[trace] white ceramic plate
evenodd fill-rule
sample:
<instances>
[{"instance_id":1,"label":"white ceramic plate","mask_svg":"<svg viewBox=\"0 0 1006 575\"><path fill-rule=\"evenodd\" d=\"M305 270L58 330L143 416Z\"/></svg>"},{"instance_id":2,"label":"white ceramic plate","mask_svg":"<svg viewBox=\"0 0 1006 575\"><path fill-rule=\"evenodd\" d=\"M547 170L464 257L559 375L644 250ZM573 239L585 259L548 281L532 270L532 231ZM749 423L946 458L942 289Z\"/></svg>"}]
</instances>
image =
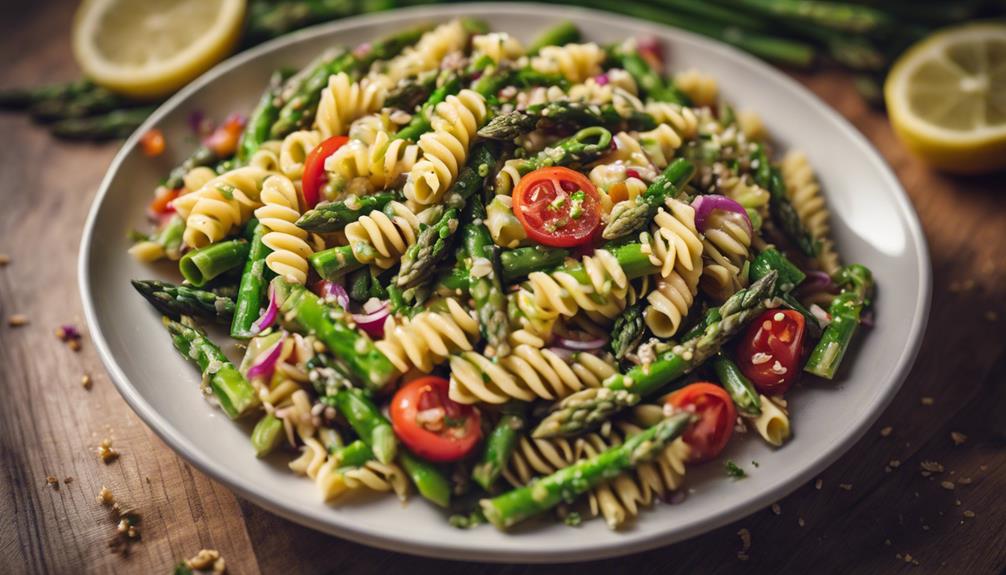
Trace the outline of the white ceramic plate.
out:
<instances>
[{"instance_id":1,"label":"white ceramic plate","mask_svg":"<svg viewBox=\"0 0 1006 575\"><path fill-rule=\"evenodd\" d=\"M162 439L196 467L260 505L293 521L362 543L418 554L458 559L521 562L576 561L630 553L679 541L743 517L783 497L832 463L863 434L895 394L915 358L927 318L930 299L930 265L922 232L908 199L884 161L854 128L801 86L765 64L724 45L685 32L596 11L528 4L483 4L418 8L346 20L292 34L234 57L205 74L158 109L126 143L113 162L90 211L81 246L79 276L87 320L102 359L127 402ZM563 18L574 21L591 41L612 42L647 32L666 41L671 70L695 67L716 76L724 96L740 108L759 111L782 149L803 149L820 175L833 215L835 237L846 259L869 265L879 286L875 329L863 332L849 355L842 379L833 385L810 384L791 394L794 439L775 452L754 438L734 442L724 457L741 462L760 461L743 482L728 480L717 463L689 470L689 496L684 503L644 512L632 529L613 534L597 519L575 529L547 522L506 534L489 527L461 531L449 526L442 515L415 496L404 508L393 496L334 508L321 503L314 484L289 472L280 460L257 461L248 442L248 429L229 421L200 397L198 373L174 352L156 313L130 287L129 278L174 277L170 267L150 269L127 256L126 230L143 223L144 206L159 179L193 147L185 119L195 109L220 119L231 111L249 112L274 68L302 64L334 43L352 46L421 21L442 21L455 16L476 16L525 40ZM169 143L167 156L152 161L138 151L138 136L155 125L163 130Z\"/></svg>"}]
</instances>

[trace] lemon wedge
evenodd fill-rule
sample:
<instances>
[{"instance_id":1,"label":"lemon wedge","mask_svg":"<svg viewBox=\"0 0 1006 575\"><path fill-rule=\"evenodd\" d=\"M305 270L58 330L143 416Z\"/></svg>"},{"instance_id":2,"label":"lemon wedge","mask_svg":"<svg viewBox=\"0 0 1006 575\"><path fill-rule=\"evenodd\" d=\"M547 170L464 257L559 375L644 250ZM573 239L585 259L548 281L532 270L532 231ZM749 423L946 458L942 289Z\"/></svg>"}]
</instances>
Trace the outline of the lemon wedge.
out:
<instances>
[{"instance_id":1,"label":"lemon wedge","mask_svg":"<svg viewBox=\"0 0 1006 575\"><path fill-rule=\"evenodd\" d=\"M957 173L980 173L1006 168L1006 24L992 23L975 23L947 29L930 36L912 47L898 59L886 80L884 90L890 120L895 131L908 148L932 166Z\"/></svg>"},{"instance_id":2,"label":"lemon wedge","mask_svg":"<svg viewBox=\"0 0 1006 575\"><path fill-rule=\"evenodd\" d=\"M76 59L86 75L96 83L116 92L139 99L153 99L165 96L180 88L229 54L240 36L245 12L245 0L85 0L77 11L73 28L73 48Z\"/></svg>"}]
</instances>

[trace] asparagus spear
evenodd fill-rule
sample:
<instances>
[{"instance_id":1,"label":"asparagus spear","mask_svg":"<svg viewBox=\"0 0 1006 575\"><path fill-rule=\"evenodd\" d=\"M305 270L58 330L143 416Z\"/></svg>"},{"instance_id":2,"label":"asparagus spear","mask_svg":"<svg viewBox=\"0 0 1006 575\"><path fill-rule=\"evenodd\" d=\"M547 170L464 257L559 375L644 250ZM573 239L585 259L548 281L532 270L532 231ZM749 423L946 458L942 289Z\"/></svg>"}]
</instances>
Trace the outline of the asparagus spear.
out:
<instances>
[{"instance_id":1,"label":"asparagus spear","mask_svg":"<svg viewBox=\"0 0 1006 575\"><path fill-rule=\"evenodd\" d=\"M528 45L526 50L529 55L536 55L543 47L555 45L559 46L580 41L581 35L579 30L573 22L564 21L544 31L538 36Z\"/></svg>"},{"instance_id":2,"label":"asparagus spear","mask_svg":"<svg viewBox=\"0 0 1006 575\"><path fill-rule=\"evenodd\" d=\"M248 19L244 43L249 46L316 23L325 22L359 14L386 10L395 7L393 0L365 0L361 2L341 0L317 0L313 1L278 2L270 1L250 3Z\"/></svg>"},{"instance_id":3,"label":"asparagus spear","mask_svg":"<svg viewBox=\"0 0 1006 575\"><path fill-rule=\"evenodd\" d=\"M179 261L179 270L185 279L197 287L201 287L214 278L243 264L248 257L249 249L249 241L242 239L236 239L208 245L198 249L187 252Z\"/></svg>"},{"instance_id":4,"label":"asparagus spear","mask_svg":"<svg viewBox=\"0 0 1006 575\"><path fill-rule=\"evenodd\" d=\"M416 456L406 449L402 449L399 454L399 459L404 469L423 497L441 507L446 508L450 506L451 492L450 483L435 465Z\"/></svg>"},{"instance_id":5,"label":"asparagus spear","mask_svg":"<svg viewBox=\"0 0 1006 575\"><path fill-rule=\"evenodd\" d=\"M753 385L734 362L721 353L711 360L712 366L722 386L726 389L738 411L742 416L751 417L758 417L761 413L760 397Z\"/></svg>"},{"instance_id":6,"label":"asparagus spear","mask_svg":"<svg viewBox=\"0 0 1006 575\"><path fill-rule=\"evenodd\" d=\"M425 102L436 89L440 70L431 70L414 77L403 80L393 89L389 92L384 102L384 106L408 111L412 111Z\"/></svg>"},{"instance_id":7,"label":"asparagus spear","mask_svg":"<svg viewBox=\"0 0 1006 575\"><path fill-rule=\"evenodd\" d=\"M376 391L383 389L391 380L395 373L395 368L390 362L375 346L367 334L355 328L348 313L341 308L329 306L303 286L291 284L278 277L271 282L287 328L315 335L353 378L364 385L367 390Z\"/></svg>"},{"instance_id":8,"label":"asparagus spear","mask_svg":"<svg viewBox=\"0 0 1006 575\"><path fill-rule=\"evenodd\" d=\"M0 109L9 110L23 110L46 101L62 101L69 100L95 89L93 82L85 79L81 79L65 83L48 85L32 88L17 88L0 91Z\"/></svg>"},{"instance_id":9,"label":"asparagus spear","mask_svg":"<svg viewBox=\"0 0 1006 575\"><path fill-rule=\"evenodd\" d=\"M642 95L653 100L684 105L690 105L688 97L663 79L635 49L628 49L624 46L618 46L609 50L609 57L621 68L628 72L633 78L641 91Z\"/></svg>"},{"instance_id":10,"label":"asparagus spear","mask_svg":"<svg viewBox=\"0 0 1006 575\"><path fill-rule=\"evenodd\" d=\"M628 118L623 118L612 104L599 105L561 100L531 106L524 110L516 110L496 116L478 131L478 135L484 138L507 141L536 129L554 129L562 127L602 126L614 129L625 126L630 129L645 130L656 126L654 119L648 114L636 111L632 112Z\"/></svg>"},{"instance_id":11,"label":"asparagus spear","mask_svg":"<svg viewBox=\"0 0 1006 575\"><path fill-rule=\"evenodd\" d=\"M270 453L282 442L283 436L283 422L271 413L267 413L258 421L253 429L251 436L251 442L257 457L264 457Z\"/></svg>"},{"instance_id":12,"label":"asparagus spear","mask_svg":"<svg viewBox=\"0 0 1006 575\"><path fill-rule=\"evenodd\" d=\"M137 129L153 111L154 107L144 107L114 110L102 115L67 119L53 123L50 127L52 134L60 138L75 140L100 140L120 138L127 136Z\"/></svg>"},{"instance_id":13,"label":"asparagus spear","mask_svg":"<svg viewBox=\"0 0 1006 575\"><path fill-rule=\"evenodd\" d=\"M284 70L280 70L273 73L266 91L262 95L256 107L251 114L239 141L236 154L237 163L244 166L263 143L269 139L271 129L279 114L279 95L289 74Z\"/></svg>"},{"instance_id":14,"label":"asparagus spear","mask_svg":"<svg viewBox=\"0 0 1006 575\"><path fill-rule=\"evenodd\" d=\"M583 390L573 394L561 401L533 432L533 436L540 438L576 435L599 425L624 408L637 404L642 398L664 390L667 385L693 370L719 351L723 344L740 331L748 321L767 309L771 297L775 292L776 272L771 272L748 288L738 291L719 308L719 320L709 326L700 334L676 346L649 364L637 365L624 374L617 373L607 379L602 387Z\"/></svg>"},{"instance_id":15,"label":"asparagus spear","mask_svg":"<svg viewBox=\"0 0 1006 575\"><path fill-rule=\"evenodd\" d=\"M538 245L504 250L499 254L502 270L502 280L504 284L511 284L533 272L558 267L569 255L569 250L562 248L556 248Z\"/></svg>"},{"instance_id":16,"label":"asparagus spear","mask_svg":"<svg viewBox=\"0 0 1006 575\"><path fill-rule=\"evenodd\" d=\"M872 274L868 268L859 264L852 264L839 269L835 274L834 280L841 288L841 292L833 301L829 309L832 320L825 330L820 340L814 348L804 368L807 372L831 380L836 373L859 324L863 309L869 305L873 289Z\"/></svg>"},{"instance_id":17,"label":"asparagus spear","mask_svg":"<svg viewBox=\"0 0 1006 575\"><path fill-rule=\"evenodd\" d=\"M183 179L188 172L197 167L213 166L222 159L211 149L201 144L180 164L171 170L168 177L165 182L166 187L172 189L178 189L183 187Z\"/></svg>"},{"instance_id":18,"label":"asparagus spear","mask_svg":"<svg viewBox=\"0 0 1006 575\"><path fill-rule=\"evenodd\" d=\"M437 105L445 100L449 95L456 94L461 88L461 79L459 74L452 72L448 72L442 84L433 91L418 112L414 114L408 124L395 133L394 138L412 141L417 141L422 134L430 131L432 115Z\"/></svg>"},{"instance_id":19,"label":"asparagus spear","mask_svg":"<svg viewBox=\"0 0 1006 575\"><path fill-rule=\"evenodd\" d=\"M106 89L84 81L84 86L78 91L74 91L66 97L56 98L39 99L30 104L28 110L34 120L41 123L49 123L58 121L96 116L131 107L131 103Z\"/></svg>"},{"instance_id":20,"label":"asparagus spear","mask_svg":"<svg viewBox=\"0 0 1006 575\"><path fill-rule=\"evenodd\" d=\"M849 3L814 0L719 0L724 4L753 14L790 22L800 26L807 25L818 26L845 33L862 34L876 32L893 24L889 16L877 8Z\"/></svg>"},{"instance_id":21,"label":"asparagus spear","mask_svg":"<svg viewBox=\"0 0 1006 575\"><path fill-rule=\"evenodd\" d=\"M332 458L335 459L340 467L358 467L375 458L373 452L368 444L362 440L358 439L346 446L338 449L332 454Z\"/></svg>"},{"instance_id":22,"label":"asparagus spear","mask_svg":"<svg viewBox=\"0 0 1006 575\"><path fill-rule=\"evenodd\" d=\"M234 301L229 298L219 296L212 292L184 285L178 285L156 280L132 280L131 285L161 313L177 320L182 316L188 316L208 319L223 323L229 323L234 311Z\"/></svg>"},{"instance_id":23,"label":"asparagus spear","mask_svg":"<svg viewBox=\"0 0 1006 575\"><path fill-rule=\"evenodd\" d=\"M610 344L614 355L617 360L622 360L626 358L627 354L638 348L645 331L643 312L645 300L641 300L629 306L617 317L613 326Z\"/></svg>"},{"instance_id":24,"label":"asparagus spear","mask_svg":"<svg viewBox=\"0 0 1006 575\"><path fill-rule=\"evenodd\" d=\"M247 339L255 335L252 328L266 302L267 294L267 284L273 273L266 264L266 258L272 249L265 245L263 239L269 230L263 225L255 222L247 256L245 260L235 304L235 310L230 329L231 336L237 339Z\"/></svg>"},{"instance_id":25,"label":"asparagus spear","mask_svg":"<svg viewBox=\"0 0 1006 575\"><path fill-rule=\"evenodd\" d=\"M817 253L817 247L811 235L804 227L795 209L787 196L785 186L781 174L777 168L772 166L762 144L757 144L752 156L752 164L758 163L754 173L754 179L757 184L770 192L770 209L773 217L779 224L783 231L807 257L815 257Z\"/></svg>"},{"instance_id":26,"label":"asparagus spear","mask_svg":"<svg viewBox=\"0 0 1006 575\"><path fill-rule=\"evenodd\" d=\"M164 317L163 322L169 331L174 346L181 355L198 366L221 408L229 418L236 419L258 404L258 399L253 387L222 352L218 346L211 341L201 329Z\"/></svg>"},{"instance_id":27,"label":"asparagus spear","mask_svg":"<svg viewBox=\"0 0 1006 575\"><path fill-rule=\"evenodd\" d=\"M465 216L464 247L468 256L466 268L470 270L469 292L473 298L481 332L487 343L487 349L491 348L496 356L501 357L511 353L508 340L510 329L507 313L506 297L502 286L499 259L488 230L484 222L486 214L481 198L477 196L469 199Z\"/></svg>"},{"instance_id":28,"label":"asparagus spear","mask_svg":"<svg viewBox=\"0 0 1006 575\"><path fill-rule=\"evenodd\" d=\"M530 158L525 159L518 164L517 168L520 174L524 175L542 167L557 166L581 165L591 163L611 151L612 136L610 131L602 127L592 126L581 130L573 135L545 148Z\"/></svg>"},{"instance_id":29,"label":"asparagus spear","mask_svg":"<svg viewBox=\"0 0 1006 575\"><path fill-rule=\"evenodd\" d=\"M651 460L662 452L667 445L683 433L688 425L693 421L694 415L682 412L673 415L651 427L627 439L624 443L610 448L589 459L579 461L529 485L506 493L491 499L482 499L480 504L487 519L500 529L508 528L523 520L548 510L564 501L571 502L574 498L640 464Z\"/></svg>"},{"instance_id":30,"label":"asparagus spear","mask_svg":"<svg viewBox=\"0 0 1006 575\"><path fill-rule=\"evenodd\" d=\"M490 491L493 485L506 466L517 442L519 435L526 423L526 407L524 403L515 401L505 405L500 418L496 425L485 441L485 446L480 463L473 468L472 475L473 480L486 490Z\"/></svg>"},{"instance_id":31,"label":"asparagus spear","mask_svg":"<svg viewBox=\"0 0 1006 575\"><path fill-rule=\"evenodd\" d=\"M332 404L346 420L363 441L370 447L378 461L386 464L393 461L397 452L397 441L390 423L362 390L354 388L340 390L333 396L326 396L323 401Z\"/></svg>"},{"instance_id":32,"label":"asparagus spear","mask_svg":"<svg viewBox=\"0 0 1006 575\"><path fill-rule=\"evenodd\" d=\"M342 275L366 265L357 260L352 250L352 246L338 246L315 253L309 256L308 260L314 270L323 278L331 280L337 279Z\"/></svg>"},{"instance_id":33,"label":"asparagus spear","mask_svg":"<svg viewBox=\"0 0 1006 575\"><path fill-rule=\"evenodd\" d=\"M337 231L372 211L383 209L389 202L403 199L399 190L387 190L364 196L359 196L352 195L341 201L324 204L305 212L297 222L297 226L307 231L319 233Z\"/></svg>"},{"instance_id":34,"label":"asparagus spear","mask_svg":"<svg viewBox=\"0 0 1006 575\"><path fill-rule=\"evenodd\" d=\"M604 239L613 240L631 235L643 228L653 219L659 207L664 205L667 198L677 198L682 195L681 190L695 173L695 165L683 158L678 158L669 164L667 168L649 185L644 193L631 200L620 201L613 207L607 225L602 233Z\"/></svg>"},{"instance_id":35,"label":"asparagus spear","mask_svg":"<svg viewBox=\"0 0 1006 575\"><path fill-rule=\"evenodd\" d=\"M459 226L460 206L464 206L477 190L481 190L488 175L493 172L496 164L496 154L493 146L488 143L481 143L473 148L468 162L460 172L456 181L449 192L447 202L453 205L445 210L440 219L420 231L414 244L410 246L402 256L400 268L395 284L404 290L418 286L424 282L434 273L436 264L449 252L450 241Z\"/></svg>"}]
</instances>

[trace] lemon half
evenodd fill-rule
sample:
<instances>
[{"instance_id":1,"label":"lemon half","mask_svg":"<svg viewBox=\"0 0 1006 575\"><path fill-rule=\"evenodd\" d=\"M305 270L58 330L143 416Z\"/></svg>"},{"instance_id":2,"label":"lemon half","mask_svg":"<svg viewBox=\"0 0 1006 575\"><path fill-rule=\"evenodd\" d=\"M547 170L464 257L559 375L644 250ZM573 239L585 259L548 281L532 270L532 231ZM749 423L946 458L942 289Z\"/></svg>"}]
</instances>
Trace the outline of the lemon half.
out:
<instances>
[{"instance_id":1,"label":"lemon half","mask_svg":"<svg viewBox=\"0 0 1006 575\"><path fill-rule=\"evenodd\" d=\"M245 0L85 0L77 11L73 31L73 48L75 56L85 74L98 84L125 95L142 99L152 99L165 96L180 88L229 54L240 36L245 12Z\"/></svg>"},{"instance_id":2,"label":"lemon half","mask_svg":"<svg viewBox=\"0 0 1006 575\"><path fill-rule=\"evenodd\" d=\"M890 121L901 140L915 153L931 165L949 171L963 173L980 173L1006 168L1006 23L977 23L952 28L936 33L915 45L899 58L886 79L884 90Z\"/></svg>"}]
</instances>

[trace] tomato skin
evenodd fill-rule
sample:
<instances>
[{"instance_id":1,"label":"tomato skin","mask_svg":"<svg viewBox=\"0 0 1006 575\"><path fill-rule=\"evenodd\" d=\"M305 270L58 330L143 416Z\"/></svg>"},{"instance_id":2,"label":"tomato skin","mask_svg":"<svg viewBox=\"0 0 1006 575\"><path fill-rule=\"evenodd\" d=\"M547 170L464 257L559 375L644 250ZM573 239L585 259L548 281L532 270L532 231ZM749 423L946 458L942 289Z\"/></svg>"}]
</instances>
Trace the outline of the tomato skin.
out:
<instances>
[{"instance_id":1,"label":"tomato skin","mask_svg":"<svg viewBox=\"0 0 1006 575\"><path fill-rule=\"evenodd\" d=\"M744 375L749 378L759 392L768 395L780 395L786 392L799 375L805 328L805 318L795 310L775 310L766 310L750 325L738 346L735 360Z\"/></svg>"},{"instance_id":2,"label":"tomato skin","mask_svg":"<svg viewBox=\"0 0 1006 575\"><path fill-rule=\"evenodd\" d=\"M140 145L144 154L149 157L156 157L161 155L164 151L166 147L165 139L162 131L156 128L152 128L143 134L140 139Z\"/></svg>"},{"instance_id":3,"label":"tomato skin","mask_svg":"<svg viewBox=\"0 0 1006 575\"><path fill-rule=\"evenodd\" d=\"M513 211L525 230L529 238L541 244L556 247L572 247L590 242L600 225L600 197L595 187L585 175L566 167L545 167L523 176L513 192ZM578 204L579 216L573 217L571 210L574 203ZM584 193L582 199L573 200L577 191ZM548 226L557 226L550 230Z\"/></svg>"},{"instance_id":4,"label":"tomato skin","mask_svg":"<svg viewBox=\"0 0 1006 575\"><path fill-rule=\"evenodd\" d=\"M308 155L305 160L302 178L302 197L306 209L312 208L320 201L320 192L327 179L324 168L325 160L348 142L348 136L333 136L319 143Z\"/></svg>"},{"instance_id":5,"label":"tomato skin","mask_svg":"<svg viewBox=\"0 0 1006 575\"><path fill-rule=\"evenodd\" d=\"M703 462L713 459L723 451L733 433L736 417L736 411L732 399L722 387L708 382L697 382L684 387L670 394L665 401L676 410L694 411L699 417L698 421L687 428L682 437L685 443L689 445L691 454L689 460L693 462Z\"/></svg>"},{"instance_id":6,"label":"tomato skin","mask_svg":"<svg viewBox=\"0 0 1006 575\"><path fill-rule=\"evenodd\" d=\"M448 397L449 383L445 378L429 376L411 381L400 388L394 396L389 409L393 428L396 435L410 450L418 456L433 462L452 462L465 458L475 447L481 438L480 414L474 406L459 404ZM439 429L431 429L431 423L421 423L418 419L420 412L426 412L435 408L443 408L445 417L440 422Z\"/></svg>"},{"instance_id":7,"label":"tomato skin","mask_svg":"<svg viewBox=\"0 0 1006 575\"><path fill-rule=\"evenodd\" d=\"M242 116L236 114L232 114L206 138L202 143L221 159L231 155L236 151L239 139L247 120Z\"/></svg>"},{"instance_id":8,"label":"tomato skin","mask_svg":"<svg viewBox=\"0 0 1006 575\"><path fill-rule=\"evenodd\" d=\"M157 190L154 197L148 206L148 215L153 219L159 219L160 217L172 214L176 211L172 203L180 194L181 189L169 189L161 185Z\"/></svg>"}]
</instances>

